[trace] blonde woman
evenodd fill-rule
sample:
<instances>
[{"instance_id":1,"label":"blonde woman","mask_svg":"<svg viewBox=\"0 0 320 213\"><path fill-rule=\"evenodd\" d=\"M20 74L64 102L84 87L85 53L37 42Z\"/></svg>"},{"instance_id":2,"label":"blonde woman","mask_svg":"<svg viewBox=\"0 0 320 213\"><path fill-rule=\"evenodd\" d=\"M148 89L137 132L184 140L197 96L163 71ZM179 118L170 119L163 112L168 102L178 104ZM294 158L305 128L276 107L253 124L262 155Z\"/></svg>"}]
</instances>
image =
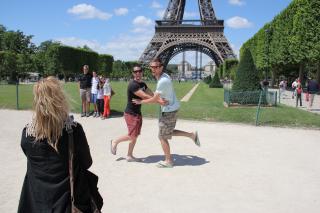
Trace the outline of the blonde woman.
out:
<instances>
[{"instance_id":1,"label":"blonde woman","mask_svg":"<svg viewBox=\"0 0 320 213\"><path fill-rule=\"evenodd\" d=\"M68 102L59 81L53 77L48 77L35 84L33 89L34 97L33 105L34 113L32 121L23 129L22 133L21 146L23 151L27 158L27 170L22 189L18 210L19 213L26 212L30 213L37 212L52 212L56 213L65 212L71 212L70 184L69 180L68 161L68 136L67 129L72 127L74 140L74 174L76 184L79 173L82 169L87 169L92 165L92 160L89 148L85 134L81 125L73 121L69 116L69 109ZM90 212L90 200L88 191L89 189L88 184L81 183L75 188L76 199L75 197L76 206L84 212Z\"/></svg>"}]
</instances>

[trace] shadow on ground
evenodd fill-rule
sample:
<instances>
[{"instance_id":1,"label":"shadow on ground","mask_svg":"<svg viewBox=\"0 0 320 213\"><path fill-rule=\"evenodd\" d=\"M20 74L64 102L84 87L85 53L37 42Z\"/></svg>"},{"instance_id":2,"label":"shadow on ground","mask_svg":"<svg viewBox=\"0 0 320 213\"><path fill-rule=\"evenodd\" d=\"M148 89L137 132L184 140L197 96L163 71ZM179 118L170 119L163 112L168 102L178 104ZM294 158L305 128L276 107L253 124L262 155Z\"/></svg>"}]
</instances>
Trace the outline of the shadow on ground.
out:
<instances>
[{"instance_id":1,"label":"shadow on ground","mask_svg":"<svg viewBox=\"0 0 320 213\"><path fill-rule=\"evenodd\" d=\"M191 155L184 155L172 154L172 157L174 162L174 166L199 166L211 162L209 161L208 161L204 158L199 157ZM163 155L152 155L144 158L139 158L137 163L156 163L165 159ZM117 159L117 161L126 160L125 158L121 157Z\"/></svg>"}]
</instances>

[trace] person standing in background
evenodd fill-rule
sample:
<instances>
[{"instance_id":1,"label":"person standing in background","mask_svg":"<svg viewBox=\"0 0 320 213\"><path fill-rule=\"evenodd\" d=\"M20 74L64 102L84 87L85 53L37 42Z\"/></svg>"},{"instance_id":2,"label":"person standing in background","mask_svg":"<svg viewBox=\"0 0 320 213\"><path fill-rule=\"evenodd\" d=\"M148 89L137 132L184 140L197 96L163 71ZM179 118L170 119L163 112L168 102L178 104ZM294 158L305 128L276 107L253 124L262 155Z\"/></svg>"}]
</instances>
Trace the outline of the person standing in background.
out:
<instances>
[{"instance_id":1,"label":"person standing in background","mask_svg":"<svg viewBox=\"0 0 320 213\"><path fill-rule=\"evenodd\" d=\"M104 102L104 108L103 115L101 119L103 120L109 117L111 112L110 109L110 105L111 95L112 89L110 85L108 77L107 79L106 77L103 88Z\"/></svg>"},{"instance_id":2,"label":"person standing in background","mask_svg":"<svg viewBox=\"0 0 320 213\"><path fill-rule=\"evenodd\" d=\"M81 107L82 107L81 113L81 117L87 116L88 117L90 116L89 111L90 107L90 103L91 87L92 76L89 72L89 67L88 65L84 65L83 68L83 74L80 75L79 80L79 85L80 95L82 103Z\"/></svg>"},{"instance_id":3,"label":"person standing in background","mask_svg":"<svg viewBox=\"0 0 320 213\"><path fill-rule=\"evenodd\" d=\"M98 87L99 81L99 77L98 77L96 72L94 71L92 72L91 93L91 104L92 102L94 106L94 110L93 117L98 117L97 99Z\"/></svg>"},{"instance_id":4,"label":"person standing in background","mask_svg":"<svg viewBox=\"0 0 320 213\"><path fill-rule=\"evenodd\" d=\"M101 118L103 117L104 107L104 90L103 92L104 80L102 76L101 78L100 76L98 85L97 100L98 116L95 117L101 117Z\"/></svg>"}]
</instances>

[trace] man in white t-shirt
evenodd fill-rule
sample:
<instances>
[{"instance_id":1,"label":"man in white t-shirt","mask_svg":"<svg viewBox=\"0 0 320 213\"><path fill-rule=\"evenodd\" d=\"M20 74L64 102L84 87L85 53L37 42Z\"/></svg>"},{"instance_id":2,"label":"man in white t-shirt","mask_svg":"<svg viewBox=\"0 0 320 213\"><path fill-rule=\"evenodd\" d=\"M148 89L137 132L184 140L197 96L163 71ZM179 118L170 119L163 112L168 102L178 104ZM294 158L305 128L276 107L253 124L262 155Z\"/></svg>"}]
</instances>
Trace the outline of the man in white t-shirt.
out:
<instances>
[{"instance_id":1,"label":"man in white t-shirt","mask_svg":"<svg viewBox=\"0 0 320 213\"><path fill-rule=\"evenodd\" d=\"M172 136L183 136L192 139L197 146L200 146L200 143L197 132L187 132L175 129L177 118L177 113L180 107L180 104L176 96L173 86L172 81L169 75L163 72L163 65L159 59L155 59L151 61L150 66L153 75L157 80L157 85L156 90L153 97L148 99L140 100L134 100L133 102L137 104L158 103L160 98L167 101L166 105L161 105L161 111L159 117L159 134L158 136L163 150L165 155L165 161L160 161L157 166L160 168L173 168L173 162L170 151L170 146L168 140L172 138Z\"/></svg>"}]
</instances>

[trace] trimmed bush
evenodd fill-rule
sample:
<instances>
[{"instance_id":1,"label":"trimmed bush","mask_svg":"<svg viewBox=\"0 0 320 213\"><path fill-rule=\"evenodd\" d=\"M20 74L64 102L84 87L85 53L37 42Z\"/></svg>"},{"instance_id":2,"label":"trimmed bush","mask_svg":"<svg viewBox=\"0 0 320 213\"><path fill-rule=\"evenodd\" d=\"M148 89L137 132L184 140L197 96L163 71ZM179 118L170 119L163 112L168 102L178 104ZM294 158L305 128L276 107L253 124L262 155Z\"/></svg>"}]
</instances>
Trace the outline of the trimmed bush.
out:
<instances>
[{"instance_id":1,"label":"trimmed bush","mask_svg":"<svg viewBox=\"0 0 320 213\"><path fill-rule=\"evenodd\" d=\"M209 83L213 80L212 79L211 75L208 76L203 79L204 83L209 84L211 84Z\"/></svg>"},{"instance_id":2,"label":"trimmed bush","mask_svg":"<svg viewBox=\"0 0 320 213\"><path fill-rule=\"evenodd\" d=\"M212 80L209 85L210 88L222 88L223 86L220 81L219 77L218 72L215 72L214 78Z\"/></svg>"},{"instance_id":3,"label":"trimmed bush","mask_svg":"<svg viewBox=\"0 0 320 213\"><path fill-rule=\"evenodd\" d=\"M236 78L233 84L232 90L237 91L253 91L260 90L260 81L258 72L254 64L253 59L251 53L249 49L245 49L242 54L236 75Z\"/></svg>"}]
</instances>

